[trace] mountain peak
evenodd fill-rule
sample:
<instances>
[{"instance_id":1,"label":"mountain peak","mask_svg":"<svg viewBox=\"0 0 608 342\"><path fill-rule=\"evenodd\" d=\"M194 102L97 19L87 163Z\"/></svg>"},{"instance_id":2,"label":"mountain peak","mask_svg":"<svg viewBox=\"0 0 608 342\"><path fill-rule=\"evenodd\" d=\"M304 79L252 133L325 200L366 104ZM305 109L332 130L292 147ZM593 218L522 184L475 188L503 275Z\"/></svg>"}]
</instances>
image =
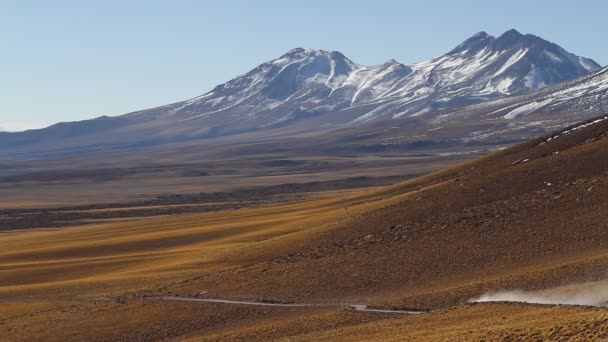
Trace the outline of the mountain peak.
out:
<instances>
[{"instance_id":1,"label":"mountain peak","mask_svg":"<svg viewBox=\"0 0 608 342\"><path fill-rule=\"evenodd\" d=\"M484 31L480 31L466 40L451 51L447 54L452 54L465 53L471 51L476 51L486 46L495 40L495 38Z\"/></svg>"},{"instance_id":2,"label":"mountain peak","mask_svg":"<svg viewBox=\"0 0 608 342\"><path fill-rule=\"evenodd\" d=\"M522 38L527 37L515 29L510 29L501 35L495 40L494 45L496 49L502 50L510 48L519 42Z\"/></svg>"},{"instance_id":3,"label":"mountain peak","mask_svg":"<svg viewBox=\"0 0 608 342\"><path fill-rule=\"evenodd\" d=\"M523 36L524 35L517 30L515 29L510 29L503 33L499 38L508 37L519 38Z\"/></svg>"},{"instance_id":4,"label":"mountain peak","mask_svg":"<svg viewBox=\"0 0 608 342\"><path fill-rule=\"evenodd\" d=\"M480 31L471 37L471 38L482 39L491 36L485 31Z\"/></svg>"},{"instance_id":5,"label":"mountain peak","mask_svg":"<svg viewBox=\"0 0 608 342\"><path fill-rule=\"evenodd\" d=\"M394 59L391 59L382 64L386 66L397 65L403 65Z\"/></svg>"},{"instance_id":6,"label":"mountain peak","mask_svg":"<svg viewBox=\"0 0 608 342\"><path fill-rule=\"evenodd\" d=\"M296 57L313 56L324 55L340 57L344 57L344 55L338 51L318 49L298 47L289 51L280 57L291 57L298 56Z\"/></svg>"},{"instance_id":7,"label":"mountain peak","mask_svg":"<svg viewBox=\"0 0 608 342\"><path fill-rule=\"evenodd\" d=\"M287 52L281 56L281 58L290 57L298 57L307 56L320 53L321 51L322 50L318 50L309 48L298 47L293 49L292 49Z\"/></svg>"},{"instance_id":8,"label":"mountain peak","mask_svg":"<svg viewBox=\"0 0 608 342\"><path fill-rule=\"evenodd\" d=\"M535 42L546 42L542 38L529 34L523 34L515 29L510 29L502 34L497 38L484 31L480 31L466 40L447 54L476 53L484 48L489 47L494 50L506 50L516 45L521 42L525 44L529 44Z\"/></svg>"}]
</instances>

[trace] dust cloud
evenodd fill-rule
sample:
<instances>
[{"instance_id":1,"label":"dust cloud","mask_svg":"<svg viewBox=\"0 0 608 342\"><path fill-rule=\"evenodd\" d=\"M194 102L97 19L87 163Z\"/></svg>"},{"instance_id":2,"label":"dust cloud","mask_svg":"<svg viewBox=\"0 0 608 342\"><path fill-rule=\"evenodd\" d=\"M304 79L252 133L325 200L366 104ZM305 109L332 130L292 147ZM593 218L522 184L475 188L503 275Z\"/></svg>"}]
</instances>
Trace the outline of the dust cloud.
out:
<instances>
[{"instance_id":1,"label":"dust cloud","mask_svg":"<svg viewBox=\"0 0 608 342\"><path fill-rule=\"evenodd\" d=\"M467 302L513 302L556 305L580 305L602 307L608 307L608 282L604 281L600 283L588 283L541 291L507 290L491 292L486 293L476 298L472 298Z\"/></svg>"}]
</instances>

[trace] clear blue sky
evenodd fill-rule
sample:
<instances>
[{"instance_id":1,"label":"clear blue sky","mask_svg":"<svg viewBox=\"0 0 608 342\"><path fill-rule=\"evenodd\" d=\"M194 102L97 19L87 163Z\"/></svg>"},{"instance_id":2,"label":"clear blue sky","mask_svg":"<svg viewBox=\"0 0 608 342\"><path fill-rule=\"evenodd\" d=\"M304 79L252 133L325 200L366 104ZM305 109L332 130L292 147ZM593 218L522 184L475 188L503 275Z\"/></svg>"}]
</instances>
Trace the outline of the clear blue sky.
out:
<instances>
[{"instance_id":1,"label":"clear blue sky","mask_svg":"<svg viewBox=\"0 0 608 342\"><path fill-rule=\"evenodd\" d=\"M0 40L2 55L0 66L0 126L13 129L46 125L56 122L78 120L104 115L115 115L194 97L295 47L306 47L338 50L360 64L377 64L393 58L403 63L411 63L440 55L481 29L496 36L510 28L538 35L555 42L575 53L593 58L602 65L608 64L607 26L608 1L475 0L393 1L388 0L358 1L221 0L209 1L111 1L54 1L0 0Z\"/></svg>"}]
</instances>

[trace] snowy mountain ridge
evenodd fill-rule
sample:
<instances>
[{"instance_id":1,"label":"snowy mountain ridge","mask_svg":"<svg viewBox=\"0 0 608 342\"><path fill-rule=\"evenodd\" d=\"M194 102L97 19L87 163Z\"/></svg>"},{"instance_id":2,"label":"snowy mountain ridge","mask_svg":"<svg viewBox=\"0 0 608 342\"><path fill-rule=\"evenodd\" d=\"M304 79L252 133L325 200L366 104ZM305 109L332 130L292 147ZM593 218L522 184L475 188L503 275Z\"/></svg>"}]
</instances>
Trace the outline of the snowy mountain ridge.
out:
<instances>
[{"instance_id":1,"label":"snowy mountain ridge","mask_svg":"<svg viewBox=\"0 0 608 342\"><path fill-rule=\"evenodd\" d=\"M390 146L446 146L458 143L504 145L532 137L565 125L608 112L608 68L601 69L593 60L575 55L539 37L509 30L497 38L481 31L440 57L409 65L390 60L380 65L366 66L354 62L338 51L297 48L221 85L200 96L184 101L114 117L104 117L78 122L59 123L44 129L15 133L0 133L0 155L48 151L78 153L82 151L132 148L188 141L225 142L241 142L302 139L313 145L319 137L329 135L341 138L339 145L353 141L374 143L383 148Z\"/></svg>"},{"instance_id":2,"label":"snowy mountain ridge","mask_svg":"<svg viewBox=\"0 0 608 342\"><path fill-rule=\"evenodd\" d=\"M257 127L265 127L292 121L302 117L349 109L355 106L376 104L380 106L351 120L350 123L359 123L384 118L396 118L404 116L418 116L435 110L482 102L501 96L524 93L579 76L600 67L594 60L573 55L557 45L532 35L524 35L513 29L496 38L484 32L478 33L442 56L411 65L405 65L392 60L380 65L370 66L359 65L336 51L296 48L276 59L260 65L248 73L216 87L211 91L194 99L170 105L134 113L129 115L174 116L180 120L206 120L222 126L237 119L256 121Z\"/></svg>"}]
</instances>

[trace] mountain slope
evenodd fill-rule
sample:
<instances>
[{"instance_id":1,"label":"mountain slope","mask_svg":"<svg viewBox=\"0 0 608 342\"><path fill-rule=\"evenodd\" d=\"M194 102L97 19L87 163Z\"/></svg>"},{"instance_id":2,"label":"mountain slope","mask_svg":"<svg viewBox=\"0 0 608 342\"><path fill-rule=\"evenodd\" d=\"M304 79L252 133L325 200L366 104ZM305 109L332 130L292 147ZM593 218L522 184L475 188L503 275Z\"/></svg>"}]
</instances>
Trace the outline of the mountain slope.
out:
<instances>
[{"instance_id":1,"label":"mountain slope","mask_svg":"<svg viewBox=\"0 0 608 342\"><path fill-rule=\"evenodd\" d=\"M523 95L503 98L476 105L465 107L454 111L441 113L428 118L428 122L436 127L449 126L465 122L476 122L480 123L476 129L472 130L462 137L469 140L482 141L496 141L502 136L518 136L522 139L529 138L554 130L603 113L608 113L608 67L592 72L578 78L551 86Z\"/></svg>"},{"instance_id":2,"label":"mountain slope","mask_svg":"<svg viewBox=\"0 0 608 342\"><path fill-rule=\"evenodd\" d=\"M342 128L331 133L341 138L341 143L353 149L381 151L396 151L406 149L428 150L433 149L442 149L443 153L458 152L449 150L453 146L468 146L473 150L497 148L530 139L546 133L604 113L608 113L608 67L585 74L577 78L540 89L526 94L504 97L454 109L437 110L419 115L401 117L395 120L373 122L365 126Z\"/></svg>"},{"instance_id":3,"label":"mountain slope","mask_svg":"<svg viewBox=\"0 0 608 342\"><path fill-rule=\"evenodd\" d=\"M575 113L579 115L592 115L608 111L608 67L587 74L578 78L539 90L525 95L492 101L476 107L466 108L462 110L477 110L488 113L485 117L496 119L513 119L525 116L545 114L552 115L557 117L561 114Z\"/></svg>"}]
</instances>

